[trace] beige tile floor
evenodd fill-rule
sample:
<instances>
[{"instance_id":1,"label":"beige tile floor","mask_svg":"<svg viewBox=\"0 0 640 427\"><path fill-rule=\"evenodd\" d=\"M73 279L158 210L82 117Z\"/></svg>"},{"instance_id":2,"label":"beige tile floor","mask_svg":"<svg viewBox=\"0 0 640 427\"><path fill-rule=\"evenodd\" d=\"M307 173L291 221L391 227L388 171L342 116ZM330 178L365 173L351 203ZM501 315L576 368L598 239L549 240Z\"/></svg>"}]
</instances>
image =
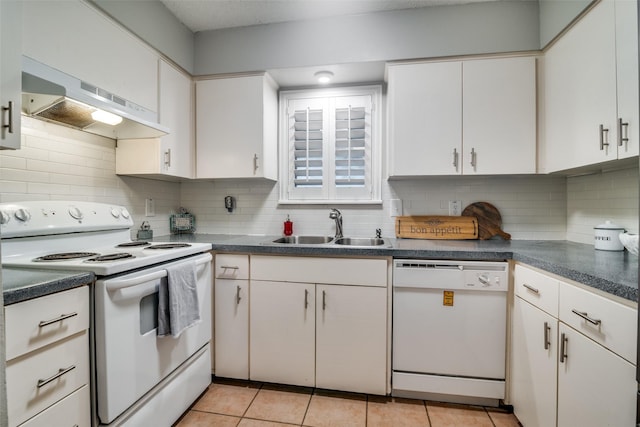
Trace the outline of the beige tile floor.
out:
<instances>
[{"instance_id":1,"label":"beige tile floor","mask_svg":"<svg viewBox=\"0 0 640 427\"><path fill-rule=\"evenodd\" d=\"M175 425L175 427L275 427L298 426L323 427L469 427L516 427L520 425L515 416L496 408L489 408L386 397L325 391L306 388L217 379Z\"/></svg>"}]
</instances>

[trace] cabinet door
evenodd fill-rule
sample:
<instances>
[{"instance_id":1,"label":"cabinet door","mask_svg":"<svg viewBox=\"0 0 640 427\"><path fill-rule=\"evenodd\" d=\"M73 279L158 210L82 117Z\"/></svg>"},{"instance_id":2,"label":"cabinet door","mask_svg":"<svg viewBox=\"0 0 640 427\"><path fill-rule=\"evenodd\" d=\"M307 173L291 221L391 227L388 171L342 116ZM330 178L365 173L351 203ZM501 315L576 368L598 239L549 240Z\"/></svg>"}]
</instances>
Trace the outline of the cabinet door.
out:
<instances>
[{"instance_id":1,"label":"cabinet door","mask_svg":"<svg viewBox=\"0 0 640 427\"><path fill-rule=\"evenodd\" d=\"M639 120L640 116L638 95L639 91L638 84L639 80L638 65L638 28L637 1L621 0L615 2L616 28L617 95L618 109L618 128L616 133L618 146L618 158L625 158L639 155L640 138L639 140L640 125Z\"/></svg>"},{"instance_id":2,"label":"cabinet door","mask_svg":"<svg viewBox=\"0 0 640 427\"><path fill-rule=\"evenodd\" d=\"M21 89L22 85L21 74L21 25L22 1L1 1L0 6L0 52L2 52L0 59L0 148L20 149L21 109Z\"/></svg>"},{"instance_id":3,"label":"cabinet door","mask_svg":"<svg viewBox=\"0 0 640 427\"><path fill-rule=\"evenodd\" d=\"M277 171L275 167L277 160L277 99L274 86L270 85L267 76L241 77L196 81L196 144L198 154L196 164L198 178L249 178L260 177L276 179Z\"/></svg>"},{"instance_id":4,"label":"cabinet door","mask_svg":"<svg viewBox=\"0 0 640 427\"><path fill-rule=\"evenodd\" d=\"M597 5L546 52L544 62L544 120L545 126L544 151L544 172L551 172L617 159L616 137L616 66L614 17L614 5L612 1L606 0ZM602 137L603 146L601 142L600 124L606 131Z\"/></svg>"},{"instance_id":5,"label":"cabinet door","mask_svg":"<svg viewBox=\"0 0 640 427\"><path fill-rule=\"evenodd\" d=\"M389 176L447 175L461 174L462 118L462 66L460 62L391 65L388 69L388 116Z\"/></svg>"},{"instance_id":6,"label":"cabinet door","mask_svg":"<svg viewBox=\"0 0 640 427\"><path fill-rule=\"evenodd\" d=\"M274 282L252 280L250 285L250 378L253 380L305 386L314 386L315 382L315 294L314 285L291 282Z\"/></svg>"},{"instance_id":7,"label":"cabinet door","mask_svg":"<svg viewBox=\"0 0 640 427\"><path fill-rule=\"evenodd\" d=\"M637 385L635 378L635 367L630 363L562 323L560 323L559 334L560 332L559 356L561 360L558 371L558 427L574 427L631 426L635 425Z\"/></svg>"},{"instance_id":8,"label":"cabinet door","mask_svg":"<svg viewBox=\"0 0 640 427\"><path fill-rule=\"evenodd\" d=\"M316 386L321 388L377 394L382 395L386 394L386 345L387 317L386 288L374 287L327 285L317 285L316 290Z\"/></svg>"},{"instance_id":9,"label":"cabinet door","mask_svg":"<svg viewBox=\"0 0 640 427\"><path fill-rule=\"evenodd\" d=\"M520 298L516 296L514 305L512 325L510 395L515 414L523 426L554 426L556 421L557 384L557 346L558 320Z\"/></svg>"},{"instance_id":10,"label":"cabinet door","mask_svg":"<svg viewBox=\"0 0 640 427\"><path fill-rule=\"evenodd\" d=\"M233 280L216 278L215 285L214 309L215 374L220 377L243 379L249 379L249 289L248 280Z\"/></svg>"},{"instance_id":11,"label":"cabinet door","mask_svg":"<svg viewBox=\"0 0 640 427\"><path fill-rule=\"evenodd\" d=\"M463 174L531 174L536 172L536 88L535 57L518 57L467 61L463 62L463 152L462 156Z\"/></svg>"},{"instance_id":12,"label":"cabinet door","mask_svg":"<svg viewBox=\"0 0 640 427\"><path fill-rule=\"evenodd\" d=\"M193 115L192 100L192 84L190 78L164 61L160 61L159 70L159 123L170 128L170 133L162 138L161 169L163 173L179 177L190 178L195 175L195 147L193 137L192 119Z\"/></svg>"}]
</instances>

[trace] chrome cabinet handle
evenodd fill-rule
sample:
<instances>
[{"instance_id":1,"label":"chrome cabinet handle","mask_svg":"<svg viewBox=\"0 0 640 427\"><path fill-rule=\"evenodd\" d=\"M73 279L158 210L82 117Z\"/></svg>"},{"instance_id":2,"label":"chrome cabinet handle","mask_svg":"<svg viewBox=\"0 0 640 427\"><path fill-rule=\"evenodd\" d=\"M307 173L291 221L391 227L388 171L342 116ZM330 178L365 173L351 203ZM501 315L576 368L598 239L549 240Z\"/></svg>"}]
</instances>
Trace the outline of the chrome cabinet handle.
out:
<instances>
[{"instance_id":1,"label":"chrome cabinet handle","mask_svg":"<svg viewBox=\"0 0 640 427\"><path fill-rule=\"evenodd\" d=\"M589 317L587 312L581 312L575 309L572 309L572 313L573 313L594 325L599 325L603 322L599 319L596 319Z\"/></svg>"},{"instance_id":2,"label":"chrome cabinet handle","mask_svg":"<svg viewBox=\"0 0 640 427\"><path fill-rule=\"evenodd\" d=\"M241 291L241 287L239 286L237 286L236 297L236 304L239 305L241 300L240 291Z\"/></svg>"},{"instance_id":3,"label":"chrome cabinet handle","mask_svg":"<svg viewBox=\"0 0 640 427\"><path fill-rule=\"evenodd\" d=\"M38 325L40 327L42 327L50 325L78 315L77 311L72 313L66 314L62 314L62 315L56 318L44 321L40 321Z\"/></svg>"},{"instance_id":4,"label":"chrome cabinet handle","mask_svg":"<svg viewBox=\"0 0 640 427\"><path fill-rule=\"evenodd\" d=\"M3 112L8 112L7 116L8 120L8 124L3 124L2 128L6 128L11 135L14 131L13 126L13 101L8 101L8 106L6 107L3 106L2 109Z\"/></svg>"},{"instance_id":5,"label":"chrome cabinet handle","mask_svg":"<svg viewBox=\"0 0 640 427\"><path fill-rule=\"evenodd\" d=\"M544 322L544 349L547 350L549 349L551 343L550 342L550 334L551 328L548 323L549 322Z\"/></svg>"},{"instance_id":6,"label":"chrome cabinet handle","mask_svg":"<svg viewBox=\"0 0 640 427\"><path fill-rule=\"evenodd\" d=\"M322 291L322 309L325 310L326 308L326 291Z\"/></svg>"},{"instance_id":7,"label":"chrome cabinet handle","mask_svg":"<svg viewBox=\"0 0 640 427\"><path fill-rule=\"evenodd\" d=\"M566 337L565 333L561 333L560 352L560 363L564 363L567 358L568 358L567 351L568 337Z\"/></svg>"},{"instance_id":8,"label":"chrome cabinet handle","mask_svg":"<svg viewBox=\"0 0 640 427\"><path fill-rule=\"evenodd\" d=\"M604 150L605 148L609 146L608 137L608 133L609 129L603 128L605 127L601 124L599 125L600 139L600 150Z\"/></svg>"},{"instance_id":9,"label":"chrome cabinet handle","mask_svg":"<svg viewBox=\"0 0 640 427\"><path fill-rule=\"evenodd\" d=\"M454 148L453 151L453 163L452 163L456 171L458 170L458 153L456 148Z\"/></svg>"},{"instance_id":10,"label":"chrome cabinet handle","mask_svg":"<svg viewBox=\"0 0 640 427\"><path fill-rule=\"evenodd\" d=\"M167 168L170 167L171 167L171 150L170 148L165 151L165 162L164 162Z\"/></svg>"},{"instance_id":11,"label":"chrome cabinet handle","mask_svg":"<svg viewBox=\"0 0 640 427\"><path fill-rule=\"evenodd\" d=\"M220 266L221 269L225 269L225 270L229 269L233 270L237 270L240 268L237 266Z\"/></svg>"},{"instance_id":12,"label":"chrome cabinet handle","mask_svg":"<svg viewBox=\"0 0 640 427\"><path fill-rule=\"evenodd\" d=\"M618 118L618 146L622 146L629 141L628 134L628 129L629 123L627 122L623 122L622 118ZM625 132L625 137L623 137L623 130L627 132Z\"/></svg>"},{"instance_id":13,"label":"chrome cabinet handle","mask_svg":"<svg viewBox=\"0 0 640 427\"><path fill-rule=\"evenodd\" d=\"M471 158L470 162L471 166L475 169L476 165L476 153L474 148L472 148L471 151Z\"/></svg>"},{"instance_id":14,"label":"chrome cabinet handle","mask_svg":"<svg viewBox=\"0 0 640 427\"><path fill-rule=\"evenodd\" d=\"M254 175L255 175L258 169L258 155L256 154L254 154L253 161Z\"/></svg>"},{"instance_id":15,"label":"chrome cabinet handle","mask_svg":"<svg viewBox=\"0 0 640 427\"><path fill-rule=\"evenodd\" d=\"M67 368L60 368L58 372L52 376L48 378L43 380L43 379L38 380L37 384L37 388L40 388L54 381L72 370L76 368L76 367L77 366L73 365Z\"/></svg>"},{"instance_id":16,"label":"chrome cabinet handle","mask_svg":"<svg viewBox=\"0 0 640 427\"><path fill-rule=\"evenodd\" d=\"M305 290L304 307L306 310L308 307L308 296L309 292L306 288Z\"/></svg>"},{"instance_id":17,"label":"chrome cabinet handle","mask_svg":"<svg viewBox=\"0 0 640 427\"><path fill-rule=\"evenodd\" d=\"M531 286L525 283L522 286L529 290L530 291L536 294L538 294L540 293L538 289Z\"/></svg>"}]
</instances>

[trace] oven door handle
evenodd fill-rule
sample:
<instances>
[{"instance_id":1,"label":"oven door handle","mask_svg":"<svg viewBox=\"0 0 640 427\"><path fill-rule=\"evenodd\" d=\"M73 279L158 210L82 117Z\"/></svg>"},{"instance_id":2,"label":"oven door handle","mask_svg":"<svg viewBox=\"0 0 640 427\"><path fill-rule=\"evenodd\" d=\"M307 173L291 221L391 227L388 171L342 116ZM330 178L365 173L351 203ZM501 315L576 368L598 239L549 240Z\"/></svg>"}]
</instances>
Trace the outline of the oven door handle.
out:
<instances>
[{"instance_id":1,"label":"oven door handle","mask_svg":"<svg viewBox=\"0 0 640 427\"><path fill-rule=\"evenodd\" d=\"M153 281L167 276L167 270L160 270L158 271L127 279L117 280L119 279L110 280L105 283L106 290L112 292L127 288L133 287ZM195 261L196 267L209 263L212 259L212 255L207 253L205 257L200 257Z\"/></svg>"}]
</instances>

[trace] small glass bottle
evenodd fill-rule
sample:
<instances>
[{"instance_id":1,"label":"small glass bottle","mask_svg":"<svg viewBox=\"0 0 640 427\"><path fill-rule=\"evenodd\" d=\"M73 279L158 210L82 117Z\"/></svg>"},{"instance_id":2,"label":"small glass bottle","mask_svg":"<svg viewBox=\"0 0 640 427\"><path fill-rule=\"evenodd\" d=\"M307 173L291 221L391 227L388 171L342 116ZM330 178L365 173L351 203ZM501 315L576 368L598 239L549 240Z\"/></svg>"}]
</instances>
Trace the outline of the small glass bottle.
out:
<instances>
[{"instance_id":1,"label":"small glass bottle","mask_svg":"<svg viewBox=\"0 0 640 427\"><path fill-rule=\"evenodd\" d=\"M285 222L284 223L284 231L283 231L285 236L291 236L293 233L293 223L290 219L288 214Z\"/></svg>"}]
</instances>

